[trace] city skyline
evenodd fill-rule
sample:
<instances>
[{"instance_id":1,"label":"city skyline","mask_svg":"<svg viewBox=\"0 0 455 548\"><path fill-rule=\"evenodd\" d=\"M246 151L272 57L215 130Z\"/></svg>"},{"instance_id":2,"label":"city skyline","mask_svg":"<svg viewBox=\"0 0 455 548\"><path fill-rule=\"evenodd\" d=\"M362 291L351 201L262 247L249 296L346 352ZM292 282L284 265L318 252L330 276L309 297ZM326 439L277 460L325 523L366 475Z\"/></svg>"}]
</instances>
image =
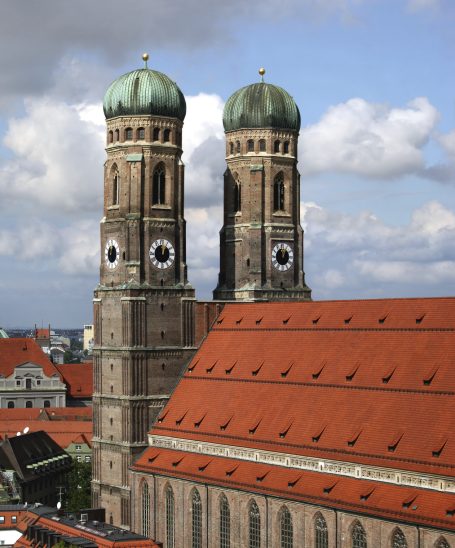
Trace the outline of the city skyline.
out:
<instances>
[{"instance_id":1,"label":"city skyline","mask_svg":"<svg viewBox=\"0 0 455 548\"><path fill-rule=\"evenodd\" d=\"M187 107L183 138L183 160L186 165L187 272L199 299L210 299L218 273L219 247L218 232L222 224L222 176L225 168L222 111L224 103L235 90L258 80L257 68L266 67L265 80L285 88L293 96L301 111L299 167L301 176L306 278L315 299L359 298L453 295L455 286L455 253L452 242L455 234L455 158L453 44L451 34L455 12L449 2L432 0L284 2L277 16L275 2L262 2L260 14L255 14L256 3L206 4L157 2L152 13L147 2L139 2L125 14L120 2L61 4L48 0L35 7L20 1L3 8L2 33L5 47L0 55L2 82L0 93L0 213L0 325L5 327L41 325L75 327L92 321L92 294L99 277L99 223L102 207L105 124L100 102L109 84L121 74L142 66L141 53L150 52L149 66L174 78L186 97Z\"/></svg>"}]
</instances>

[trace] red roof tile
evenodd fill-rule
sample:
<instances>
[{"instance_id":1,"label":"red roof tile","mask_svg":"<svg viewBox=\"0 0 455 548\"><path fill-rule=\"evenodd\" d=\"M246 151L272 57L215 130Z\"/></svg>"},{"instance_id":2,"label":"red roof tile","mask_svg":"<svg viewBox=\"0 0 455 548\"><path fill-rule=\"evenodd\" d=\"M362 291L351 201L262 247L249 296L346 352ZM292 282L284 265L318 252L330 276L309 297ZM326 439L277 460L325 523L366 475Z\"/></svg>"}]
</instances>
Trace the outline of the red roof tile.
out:
<instances>
[{"instance_id":1,"label":"red roof tile","mask_svg":"<svg viewBox=\"0 0 455 548\"><path fill-rule=\"evenodd\" d=\"M56 366L61 374L68 389L68 396L75 398L91 398L93 393L93 362L85 362L87 363L75 364L61 364Z\"/></svg>"},{"instance_id":2,"label":"red roof tile","mask_svg":"<svg viewBox=\"0 0 455 548\"><path fill-rule=\"evenodd\" d=\"M56 375L60 378L62 377L54 365L40 347L33 339L27 338L6 338L0 340L0 374L7 377L13 374L15 367L30 362L41 366L45 375L49 377Z\"/></svg>"}]
</instances>

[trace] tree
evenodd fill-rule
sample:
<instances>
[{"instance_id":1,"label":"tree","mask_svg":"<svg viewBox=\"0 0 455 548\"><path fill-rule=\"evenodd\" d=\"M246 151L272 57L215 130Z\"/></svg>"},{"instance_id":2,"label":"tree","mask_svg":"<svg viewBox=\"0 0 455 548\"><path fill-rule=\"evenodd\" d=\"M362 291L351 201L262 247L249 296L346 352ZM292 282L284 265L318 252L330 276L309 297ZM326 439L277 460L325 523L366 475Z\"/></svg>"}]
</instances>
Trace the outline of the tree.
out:
<instances>
[{"instance_id":1,"label":"tree","mask_svg":"<svg viewBox=\"0 0 455 548\"><path fill-rule=\"evenodd\" d=\"M91 488L90 484L91 480L91 463L79 462L74 459L72 468L67 477L67 493L65 497L64 505L65 511L75 512L91 507Z\"/></svg>"}]
</instances>

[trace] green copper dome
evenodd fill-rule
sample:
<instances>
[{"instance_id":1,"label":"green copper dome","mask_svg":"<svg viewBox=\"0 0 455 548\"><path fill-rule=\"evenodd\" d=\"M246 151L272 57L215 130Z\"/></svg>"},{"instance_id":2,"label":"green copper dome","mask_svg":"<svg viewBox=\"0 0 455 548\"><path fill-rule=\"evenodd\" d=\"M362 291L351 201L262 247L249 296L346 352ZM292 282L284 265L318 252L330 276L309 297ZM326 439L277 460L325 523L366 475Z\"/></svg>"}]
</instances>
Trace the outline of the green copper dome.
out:
<instances>
[{"instance_id":1,"label":"green copper dome","mask_svg":"<svg viewBox=\"0 0 455 548\"><path fill-rule=\"evenodd\" d=\"M283 88L263 82L259 82L242 88L234 93L225 104L223 115L223 121L225 132L247 128L267 128L286 129L298 131L300 127L300 114L297 106L293 99Z\"/></svg>"},{"instance_id":2,"label":"green copper dome","mask_svg":"<svg viewBox=\"0 0 455 548\"><path fill-rule=\"evenodd\" d=\"M153 115L177 118L183 122L186 112L186 104L184 96L176 83L163 73L145 68L132 71L123 75L110 85L104 97L103 108L106 119L124 115Z\"/></svg>"}]
</instances>

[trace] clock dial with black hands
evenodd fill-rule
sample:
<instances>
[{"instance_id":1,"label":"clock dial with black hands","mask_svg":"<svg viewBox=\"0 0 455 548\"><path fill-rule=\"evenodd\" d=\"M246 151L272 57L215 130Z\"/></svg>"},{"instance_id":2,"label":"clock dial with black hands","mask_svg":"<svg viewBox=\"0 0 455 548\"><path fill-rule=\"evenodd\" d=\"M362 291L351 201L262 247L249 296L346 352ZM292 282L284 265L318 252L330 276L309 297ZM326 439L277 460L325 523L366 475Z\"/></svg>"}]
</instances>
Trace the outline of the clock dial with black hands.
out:
<instances>
[{"instance_id":1,"label":"clock dial with black hands","mask_svg":"<svg viewBox=\"0 0 455 548\"><path fill-rule=\"evenodd\" d=\"M275 268L280 271L285 271L289 269L293 264L294 254L291 246L284 242L280 242L275 245L272 250L272 263Z\"/></svg>"},{"instance_id":2,"label":"clock dial with black hands","mask_svg":"<svg viewBox=\"0 0 455 548\"><path fill-rule=\"evenodd\" d=\"M152 244L150 248L149 254L152 264L156 267L160 269L165 269L170 267L173 263L175 259L175 251L173 246L168 240L164 239L156 239Z\"/></svg>"},{"instance_id":3,"label":"clock dial with black hands","mask_svg":"<svg viewBox=\"0 0 455 548\"><path fill-rule=\"evenodd\" d=\"M118 266L120 253L119 245L115 239L109 239L105 246L105 262L106 266L110 269L114 269Z\"/></svg>"}]
</instances>

